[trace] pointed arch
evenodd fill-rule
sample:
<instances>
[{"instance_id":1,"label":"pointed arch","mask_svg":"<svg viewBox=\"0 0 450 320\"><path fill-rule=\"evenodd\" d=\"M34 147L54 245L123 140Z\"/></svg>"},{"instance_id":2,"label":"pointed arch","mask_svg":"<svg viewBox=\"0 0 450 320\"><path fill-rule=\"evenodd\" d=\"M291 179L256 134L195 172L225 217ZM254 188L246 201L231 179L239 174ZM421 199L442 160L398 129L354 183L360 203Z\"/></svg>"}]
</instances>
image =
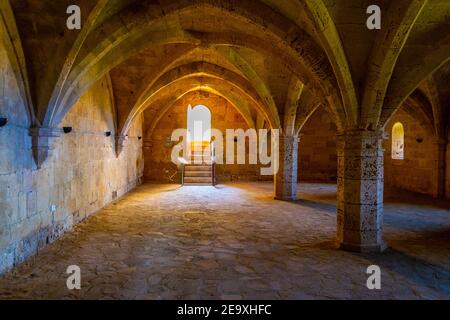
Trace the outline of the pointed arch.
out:
<instances>
[{"instance_id":1,"label":"pointed arch","mask_svg":"<svg viewBox=\"0 0 450 320\"><path fill-rule=\"evenodd\" d=\"M198 45L235 45L249 47L270 52L276 59L280 59L287 65L292 66L293 71L306 83L310 83L322 90L333 108L342 125L347 121L354 122L354 117L346 112L336 89L334 74L325 55L311 37L297 26L267 6L263 5L256 11L252 9L250 3L239 1L231 1L233 10L230 10L230 4L225 5L221 2L199 1L187 1L166 7L162 5L158 6L143 4L138 13L139 17L129 20L133 16L124 13L122 21L118 24L113 18L98 27L98 32L92 32L77 63L70 75L66 92L56 107L56 116L50 121L57 123L60 118L59 113L64 113L92 80L127 58L132 54L153 43L188 43ZM227 31L206 34L201 32L180 30L178 25L180 16L197 13L199 8L204 8L215 13L219 16L228 16L232 19L247 24L250 28L255 30L254 35ZM106 29L111 36L107 40L101 38ZM271 45L267 45L269 36Z\"/></svg>"},{"instance_id":2,"label":"pointed arch","mask_svg":"<svg viewBox=\"0 0 450 320\"><path fill-rule=\"evenodd\" d=\"M9 0L0 1L0 40L6 51L9 62L15 75L16 82L19 89L19 94L25 108L30 126L34 126L39 125L39 121L36 119L34 105L31 93L25 56L22 45L20 36Z\"/></svg>"},{"instance_id":3,"label":"pointed arch","mask_svg":"<svg viewBox=\"0 0 450 320\"><path fill-rule=\"evenodd\" d=\"M402 123L401 122L397 122L393 125L392 130L392 147L391 156L393 160L404 160L404 128Z\"/></svg>"},{"instance_id":4,"label":"pointed arch","mask_svg":"<svg viewBox=\"0 0 450 320\"><path fill-rule=\"evenodd\" d=\"M151 105L148 106L144 111L151 109L153 114L151 125L147 131L147 136L151 136L158 123L162 118L167 111L175 104L185 96L190 93L195 92L207 92L221 97L228 101L243 117L247 124L249 128L255 128L255 124L253 120L246 114L243 111L239 106L239 102L242 102L242 100L235 99L227 90L223 91L218 90L208 87L194 87L182 91L180 95L175 98L171 97L161 100L156 101Z\"/></svg>"}]
</instances>

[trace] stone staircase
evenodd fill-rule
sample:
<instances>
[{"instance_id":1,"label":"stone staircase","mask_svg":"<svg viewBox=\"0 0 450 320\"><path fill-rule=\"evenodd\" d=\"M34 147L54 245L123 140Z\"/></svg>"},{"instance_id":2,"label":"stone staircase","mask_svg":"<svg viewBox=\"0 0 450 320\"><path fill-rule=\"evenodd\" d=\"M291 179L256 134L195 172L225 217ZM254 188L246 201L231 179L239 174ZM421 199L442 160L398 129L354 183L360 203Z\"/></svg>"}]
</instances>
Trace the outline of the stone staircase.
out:
<instances>
[{"instance_id":1,"label":"stone staircase","mask_svg":"<svg viewBox=\"0 0 450 320\"><path fill-rule=\"evenodd\" d=\"M213 168L211 158L211 156L203 157L203 153L200 149L200 151L194 151L191 158L191 163L184 165L184 170L183 185L188 186L210 186L214 184L213 177ZM210 154L206 148L207 154Z\"/></svg>"}]
</instances>

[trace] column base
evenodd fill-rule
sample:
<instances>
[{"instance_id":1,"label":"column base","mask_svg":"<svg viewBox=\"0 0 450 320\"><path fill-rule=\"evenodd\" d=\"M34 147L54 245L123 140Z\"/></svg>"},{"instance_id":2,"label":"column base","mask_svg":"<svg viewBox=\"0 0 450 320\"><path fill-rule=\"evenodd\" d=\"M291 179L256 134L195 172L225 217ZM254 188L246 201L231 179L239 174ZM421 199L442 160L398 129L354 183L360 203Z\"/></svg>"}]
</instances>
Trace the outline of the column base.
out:
<instances>
[{"instance_id":1,"label":"column base","mask_svg":"<svg viewBox=\"0 0 450 320\"><path fill-rule=\"evenodd\" d=\"M339 249L346 251L352 252L365 253L383 253L388 247L386 243L382 242L381 244L371 245L362 245L356 244L340 243L339 245Z\"/></svg>"},{"instance_id":2,"label":"column base","mask_svg":"<svg viewBox=\"0 0 450 320\"><path fill-rule=\"evenodd\" d=\"M298 200L297 196L275 196L274 198L275 200L284 201L294 201Z\"/></svg>"}]
</instances>

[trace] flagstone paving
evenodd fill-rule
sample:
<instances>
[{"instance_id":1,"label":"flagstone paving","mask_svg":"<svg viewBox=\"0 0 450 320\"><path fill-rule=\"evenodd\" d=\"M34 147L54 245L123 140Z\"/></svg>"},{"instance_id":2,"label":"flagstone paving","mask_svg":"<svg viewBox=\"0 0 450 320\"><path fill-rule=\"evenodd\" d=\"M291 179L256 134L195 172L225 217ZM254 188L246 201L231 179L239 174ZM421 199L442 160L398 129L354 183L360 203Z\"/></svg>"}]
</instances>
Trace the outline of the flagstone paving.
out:
<instances>
[{"instance_id":1,"label":"flagstone paving","mask_svg":"<svg viewBox=\"0 0 450 320\"><path fill-rule=\"evenodd\" d=\"M383 254L358 254L338 250L334 241L336 228L335 184L299 183L299 200L295 202L274 201L271 183L237 183L210 187L181 187L174 185L145 184L77 226L74 230L42 250L40 254L0 278L0 299L278 299L450 299L450 202L436 202L429 198L396 191L396 197L386 199L384 221L384 236L390 248ZM78 291L69 291L66 286L66 268L71 265L78 265L81 269L82 288ZM381 268L381 290L368 290L366 268L375 264Z\"/></svg>"}]
</instances>

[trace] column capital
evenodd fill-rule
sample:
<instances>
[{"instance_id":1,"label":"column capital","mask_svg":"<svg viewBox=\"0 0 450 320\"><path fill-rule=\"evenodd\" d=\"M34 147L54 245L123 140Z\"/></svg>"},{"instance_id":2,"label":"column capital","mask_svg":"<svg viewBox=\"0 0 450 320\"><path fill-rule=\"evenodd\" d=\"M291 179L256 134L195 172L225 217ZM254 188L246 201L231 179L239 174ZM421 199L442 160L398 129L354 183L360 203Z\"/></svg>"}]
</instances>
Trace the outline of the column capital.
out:
<instances>
[{"instance_id":1,"label":"column capital","mask_svg":"<svg viewBox=\"0 0 450 320\"><path fill-rule=\"evenodd\" d=\"M387 137L386 133L384 129L369 130L358 128L350 128L352 129L347 129L340 133L338 133L338 137L347 137L345 136L360 137L365 138L372 137L376 137L380 139L384 139Z\"/></svg>"},{"instance_id":2,"label":"column capital","mask_svg":"<svg viewBox=\"0 0 450 320\"><path fill-rule=\"evenodd\" d=\"M41 137L56 138L61 136L62 130L61 128L51 127L33 127L29 129L29 135L32 137Z\"/></svg>"},{"instance_id":3,"label":"column capital","mask_svg":"<svg viewBox=\"0 0 450 320\"><path fill-rule=\"evenodd\" d=\"M372 130L352 129L346 131L338 136L337 145L338 152L338 156L343 156L344 153L348 155L359 156L382 156L384 151L382 145L382 141L384 138L384 130Z\"/></svg>"},{"instance_id":4,"label":"column capital","mask_svg":"<svg viewBox=\"0 0 450 320\"><path fill-rule=\"evenodd\" d=\"M151 139L143 139L143 148L151 148L153 144Z\"/></svg>"},{"instance_id":5,"label":"column capital","mask_svg":"<svg viewBox=\"0 0 450 320\"><path fill-rule=\"evenodd\" d=\"M300 136L296 135L280 135L279 137L280 141L286 142L297 143L300 141Z\"/></svg>"},{"instance_id":6,"label":"column capital","mask_svg":"<svg viewBox=\"0 0 450 320\"><path fill-rule=\"evenodd\" d=\"M435 144L439 146L447 146L449 141L447 140L449 139L443 138L438 138L433 140L433 144Z\"/></svg>"}]
</instances>

